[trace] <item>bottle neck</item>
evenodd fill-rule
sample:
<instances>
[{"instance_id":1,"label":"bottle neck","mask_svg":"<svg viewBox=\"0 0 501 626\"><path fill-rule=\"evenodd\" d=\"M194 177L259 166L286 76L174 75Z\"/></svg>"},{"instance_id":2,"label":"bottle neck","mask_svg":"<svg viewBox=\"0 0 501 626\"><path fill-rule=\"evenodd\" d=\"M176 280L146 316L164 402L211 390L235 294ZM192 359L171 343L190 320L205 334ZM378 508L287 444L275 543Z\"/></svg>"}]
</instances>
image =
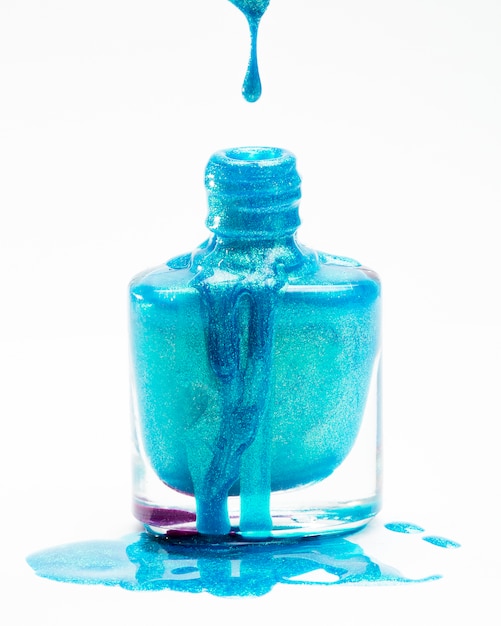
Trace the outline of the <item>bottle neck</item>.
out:
<instances>
[{"instance_id":1,"label":"bottle neck","mask_svg":"<svg viewBox=\"0 0 501 626\"><path fill-rule=\"evenodd\" d=\"M235 245L237 240L258 242L284 241L293 236L300 223L298 209L301 195L300 186L300 178L297 172L295 156L285 150L274 148L247 147L226 150L215 153L210 159L206 169L205 182L207 191L209 212L206 225L216 236L217 240L230 241Z\"/></svg>"},{"instance_id":2,"label":"bottle neck","mask_svg":"<svg viewBox=\"0 0 501 626\"><path fill-rule=\"evenodd\" d=\"M236 252L249 252L253 250L260 250L267 251L275 249L280 250L294 250L298 245L295 233L283 236L267 237L260 236L252 237L248 236L244 238L240 236L231 236L218 233L213 235L210 239L213 249L228 250L233 250Z\"/></svg>"}]
</instances>

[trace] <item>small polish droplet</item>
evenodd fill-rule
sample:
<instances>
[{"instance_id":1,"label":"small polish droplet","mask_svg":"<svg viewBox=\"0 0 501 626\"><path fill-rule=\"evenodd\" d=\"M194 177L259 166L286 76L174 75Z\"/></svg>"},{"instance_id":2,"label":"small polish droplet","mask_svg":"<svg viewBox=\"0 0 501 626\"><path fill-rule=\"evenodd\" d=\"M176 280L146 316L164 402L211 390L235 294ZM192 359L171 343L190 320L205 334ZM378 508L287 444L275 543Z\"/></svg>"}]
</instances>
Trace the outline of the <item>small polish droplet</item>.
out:
<instances>
[{"instance_id":1,"label":"small polish droplet","mask_svg":"<svg viewBox=\"0 0 501 626\"><path fill-rule=\"evenodd\" d=\"M452 540L443 537L437 536L426 536L422 539L431 544L439 547L448 549L449 548L458 548L462 545Z\"/></svg>"},{"instance_id":2,"label":"small polish droplet","mask_svg":"<svg viewBox=\"0 0 501 626\"><path fill-rule=\"evenodd\" d=\"M417 525L411 523L401 522L390 522L384 526L389 530L395 532L407 534L413 534L425 532L423 528Z\"/></svg>"}]
</instances>

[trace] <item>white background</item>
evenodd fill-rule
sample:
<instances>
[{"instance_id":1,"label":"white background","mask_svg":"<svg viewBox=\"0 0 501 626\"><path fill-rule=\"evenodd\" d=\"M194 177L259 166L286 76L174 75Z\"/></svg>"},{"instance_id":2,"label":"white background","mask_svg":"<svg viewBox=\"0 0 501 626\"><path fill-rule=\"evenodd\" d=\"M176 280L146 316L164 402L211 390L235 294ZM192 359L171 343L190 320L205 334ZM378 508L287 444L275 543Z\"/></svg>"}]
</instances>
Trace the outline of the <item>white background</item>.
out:
<instances>
[{"instance_id":1,"label":"white background","mask_svg":"<svg viewBox=\"0 0 501 626\"><path fill-rule=\"evenodd\" d=\"M263 97L251 106L239 95L250 43L245 18L228 0L86 0L2 0L0 7L0 164L1 344L2 606L8 624L169 623L174 614L191 624L223 614L222 622L252 623L279 612L281 621L314 623L319 610L331 624L435 624L455 622L499 624L499 550L501 315L499 260L501 181L501 4L496 0L272 0L262 22L259 42ZM278 588L262 599L228 600L170 592L155 594L57 584L37 578L23 561L29 552L66 542L117 537L136 529L130 510L126 288L132 274L192 248L206 238L203 169L211 153L220 148L252 144L275 145L295 151L303 181L301 241L334 254L353 256L382 274L385 295L384 386L385 502L381 520L403 519L462 542L460 551L443 551L441 567L452 570L441 582L405 587Z\"/></svg>"}]
</instances>

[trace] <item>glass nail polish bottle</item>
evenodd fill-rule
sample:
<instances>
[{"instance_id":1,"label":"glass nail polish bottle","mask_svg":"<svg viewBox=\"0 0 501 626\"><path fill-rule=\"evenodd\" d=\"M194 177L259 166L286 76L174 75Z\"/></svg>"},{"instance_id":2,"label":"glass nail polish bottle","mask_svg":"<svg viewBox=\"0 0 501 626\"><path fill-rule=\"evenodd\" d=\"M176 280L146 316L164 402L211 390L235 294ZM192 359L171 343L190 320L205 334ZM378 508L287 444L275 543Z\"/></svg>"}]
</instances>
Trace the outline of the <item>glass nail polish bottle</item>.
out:
<instances>
[{"instance_id":1,"label":"glass nail polish bottle","mask_svg":"<svg viewBox=\"0 0 501 626\"><path fill-rule=\"evenodd\" d=\"M208 162L205 179L209 209L207 225L212 234L198 249L136 276L130 286L131 377L134 438L134 513L153 534L181 537L198 533L215 538L235 535L247 539L276 538L352 531L364 525L379 511L379 436L380 284L376 274L353 260L310 250L296 240L300 184L294 155L279 148L247 147L216 152Z\"/></svg>"}]
</instances>

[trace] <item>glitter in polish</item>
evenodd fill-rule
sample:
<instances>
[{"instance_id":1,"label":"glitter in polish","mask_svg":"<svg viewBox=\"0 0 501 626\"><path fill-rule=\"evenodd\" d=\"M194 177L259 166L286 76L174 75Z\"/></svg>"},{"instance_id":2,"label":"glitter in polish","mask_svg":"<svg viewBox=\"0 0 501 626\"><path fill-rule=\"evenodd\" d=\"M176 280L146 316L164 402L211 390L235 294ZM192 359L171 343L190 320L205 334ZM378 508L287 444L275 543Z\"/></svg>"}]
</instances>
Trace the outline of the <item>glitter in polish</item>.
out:
<instances>
[{"instance_id":1,"label":"glitter in polish","mask_svg":"<svg viewBox=\"0 0 501 626\"><path fill-rule=\"evenodd\" d=\"M385 525L386 528L394 532L409 534L421 533L425 530L421 527L411 523L401 522L390 522Z\"/></svg>"},{"instance_id":2,"label":"glitter in polish","mask_svg":"<svg viewBox=\"0 0 501 626\"><path fill-rule=\"evenodd\" d=\"M265 12L268 7L270 0L230 0L246 17L250 29L251 45L250 55L247 69L242 88L242 93L245 99L249 102L255 102L261 97L262 90L257 57L257 41L260 21Z\"/></svg>"},{"instance_id":3,"label":"glitter in polish","mask_svg":"<svg viewBox=\"0 0 501 626\"><path fill-rule=\"evenodd\" d=\"M268 593L277 585L384 585L426 582L442 578L436 574L416 579L405 577L393 568L376 561L366 554L356 542L339 537L323 537L278 542L213 544L196 538L179 544L142 533L130 535L115 541L91 541L59 546L32 554L26 560L38 576L60 582L93 585L118 586L131 591L172 590L193 593L207 592L216 596L262 596Z\"/></svg>"},{"instance_id":4,"label":"glitter in polish","mask_svg":"<svg viewBox=\"0 0 501 626\"><path fill-rule=\"evenodd\" d=\"M420 534L425 532L425 529L420 526L411 523L403 522L391 522L386 524L385 523L385 528L394 532L408 534ZM446 548L459 548L461 544L457 543L457 542L440 536L432 535L422 536L422 540L439 547Z\"/></svg>"},{"instance_id":5,"label":"glitter in polish","mask_svg":"<svg viewBox=\"0 0 501 626\"><path fill-rule=\"evenodd\" d=\"M309 250L296 241L300 183L293 154L278 148L248 147L220 151L210 158L205 176L209 209L207 225L213 236L193 252L173 259L166 264L138 275L131 283L131 344L135 440L135 514L153 532L173 534L197 532L216 537L234 532L250 537L289 536L351 530L364 525L379 509L377 466L377 375L379 359L380 287L376 274L355 261ZM369 435L354 471L364 478L362 487L354 491L350 484L337 479L335 471L351 453L364 422ZM308 486L328 485L313 501ZM302 506L289 504L287 493L299 493ZM344 498L336 498L336 489L343 491Z\"/></svg>"},{"instance_id":6,"label":"glitter in polish","mask_svg":"<svg viewBox=\"0 0 501 626\"><path fill-rule=\"evenodd\" d=\"M449 539L439 536L423 536L423 540L433 545L443 548L457 548L461 547L461 544Z\"/></svg>"}]
</instances>

